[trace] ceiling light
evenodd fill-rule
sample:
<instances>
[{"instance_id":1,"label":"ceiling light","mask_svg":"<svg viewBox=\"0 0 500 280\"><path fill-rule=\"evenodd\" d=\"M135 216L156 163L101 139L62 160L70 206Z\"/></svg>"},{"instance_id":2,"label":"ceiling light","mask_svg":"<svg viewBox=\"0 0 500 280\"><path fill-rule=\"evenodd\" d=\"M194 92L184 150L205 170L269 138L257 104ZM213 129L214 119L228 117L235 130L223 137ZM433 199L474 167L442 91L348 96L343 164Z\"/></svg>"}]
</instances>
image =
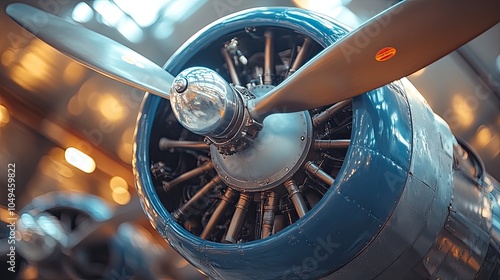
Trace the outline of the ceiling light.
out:
<instances>
[{"instance_id":1,"label":"ceiling light","mask_svg":"<svg viewBox=\"0 0 500 280\"><path fill-rule=\"evenodd\" d=\"M66 149L65 154L65 158L68 163L79 169L84 172L88 173L92 173L95 169L96 167L96 163L91 157L77 149L72 147L70 147Z\"/></svg>"}]
</instances>

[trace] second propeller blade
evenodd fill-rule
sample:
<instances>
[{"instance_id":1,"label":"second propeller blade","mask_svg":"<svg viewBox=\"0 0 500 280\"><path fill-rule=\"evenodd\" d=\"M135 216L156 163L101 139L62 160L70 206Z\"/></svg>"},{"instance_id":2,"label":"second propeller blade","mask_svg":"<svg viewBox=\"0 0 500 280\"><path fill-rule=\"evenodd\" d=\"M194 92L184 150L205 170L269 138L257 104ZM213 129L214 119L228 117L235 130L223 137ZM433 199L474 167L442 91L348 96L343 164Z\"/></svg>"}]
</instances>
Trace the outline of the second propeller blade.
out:
<instances>
[{"instance_id":1,"label":"second propeller blade","mask_svg":"<svg viewBox=\"0 0 500 280\"><path fill-rule=\"evenodd\" d=\"M424 67L449 53L498 23L500 19L500 1L492 0L471 1L467 0L414 0L402 2L376 16L332 46L326 49L269 93L252 101L249 105L252 116L259 121L271 114L307 110L332 104L350 98L379 87L410 74Z\"/></svg>"}]
</instances>

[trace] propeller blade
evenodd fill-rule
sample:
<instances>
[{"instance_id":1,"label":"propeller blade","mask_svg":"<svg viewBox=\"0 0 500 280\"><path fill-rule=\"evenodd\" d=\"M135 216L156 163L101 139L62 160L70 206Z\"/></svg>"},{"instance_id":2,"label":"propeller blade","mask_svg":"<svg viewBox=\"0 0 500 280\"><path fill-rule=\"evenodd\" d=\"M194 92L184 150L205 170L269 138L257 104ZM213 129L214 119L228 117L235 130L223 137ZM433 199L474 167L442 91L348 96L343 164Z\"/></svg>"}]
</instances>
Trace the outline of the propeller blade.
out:
<instances>
[{"instance_id":1,"label":"propeller blade","mask_svg":"<svg viewBox=\"0 0 500 280\"><path fill-rule=\"evenodd\" d=\"M451 52L495 25L500 21L500 0L482 0L478 1L464 0L407 0L398 4L376 16L316 56L286 80L267 94L250 102L249 107L252 117L260 121L270 114L307 110L332 104L367 92L415 72Z\"/></svg>"},{"instance_id":2,"label":"propeller blade","mask_svg":"<svg viewBox=\"0 0 500 280\"><path fill-rule=\"evenodd\" d=\"M85 66L95 71L118 81L139 89L169 99L169 92L174 77L153 62L127 47L102 35L85 28L81 25L68 21L28 5L20 3L9 4L6 10L7 14L18 23L43 41ZM44 22L37 25L31 24L28 19L42 18Z\"/></svg>"}]
</instances>

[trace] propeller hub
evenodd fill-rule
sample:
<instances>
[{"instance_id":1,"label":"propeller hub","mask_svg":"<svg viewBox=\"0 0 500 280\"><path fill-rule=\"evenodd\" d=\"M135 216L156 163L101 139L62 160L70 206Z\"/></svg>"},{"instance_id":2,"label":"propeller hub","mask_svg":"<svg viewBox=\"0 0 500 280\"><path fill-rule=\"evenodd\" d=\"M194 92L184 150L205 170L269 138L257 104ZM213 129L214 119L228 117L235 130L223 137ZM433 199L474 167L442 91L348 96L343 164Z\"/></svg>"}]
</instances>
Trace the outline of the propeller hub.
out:
<instances>
[{"instance_id":1,"label":"propeller hub","mask_svg":"<svg viewBox=\"0 0 500 280\"><path fill-rule=\"evenodd\" d=\"M308 111L271 115L264 120L262 129L249 145L244 149L229 155L220 153L214 145L211 146L211 156L216 170L222 180L231 187L243 192L251 192L269 190L284 182L297 171L304 161L311 146L312 138L312 122ZM252 94L258 97L263 95L270 91L274 86L262 85L251 89Z\"/></svg>"},{"instance_id":2,"label":"propeller hub","mask_svg":"<svg viewBox=\"0 0 500 280\"><path fill-rule=\"evenodd\" d=\"M206 144L214 144L222 155L230 155L247 148L262 128L261 124L252 119L246 107L246 103L254 97L247 89L240 87L234 87L230 85L219 75L211 69L200 67L192 67L183 71L174 79L170 92L172 109L180 124L193 133L204 135Z\"/></svg>"},{"instance_id":3,"label":"propeller hub","mask_svg":"<svg viewBox=\"0 0 500 280\"><path fill-rule=\"evenodd\" d=\"M243 109L242 102L235 90L220 76L215 72L207 68L199 67L193 67L184 70L175 78L170 91L170 100L173 112L180 124L193 133L217 138L226 136L231 128L237 120Z\"/></svg>"}]
</instances>

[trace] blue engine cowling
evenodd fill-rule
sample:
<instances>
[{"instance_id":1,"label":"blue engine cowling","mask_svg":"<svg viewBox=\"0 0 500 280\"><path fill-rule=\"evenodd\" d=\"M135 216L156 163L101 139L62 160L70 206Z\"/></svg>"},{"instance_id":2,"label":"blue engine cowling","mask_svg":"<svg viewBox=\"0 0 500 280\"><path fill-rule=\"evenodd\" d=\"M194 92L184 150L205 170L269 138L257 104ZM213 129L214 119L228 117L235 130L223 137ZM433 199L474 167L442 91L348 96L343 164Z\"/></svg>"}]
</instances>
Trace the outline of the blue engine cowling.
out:
<instances>
[{"instance_id":1,"label":"blue engine cowling","mask_svg":"<svg viewBox=\"0 0 500 280\"><path fill-rule=\"evenodd\" d=\"M314 205L310 200L307 205L313 206L308 213L269 237L230 244L201 239L192 228L197 226L180 222L171 215L177 208L177 198L161 189L157 173L152 172L152 165L163 152L158 149L159 130L176 121L169 116L168 101L152 95L145 95L137 124L133 165L138 189L144 210L155 229L188 261L212 278L219 279L344 279L486 279L499 277L500 213L500 188L498 182L485 172L480 160L466 144L457 142L447 125L433 113L421 95L405 78L352 99L352 125L349 147L345 152L341 167L334 175L335 181ZM348 33L346 28L329 18L296 8L260 8L244 11L224 18L206 27L184 44L165 65L165 69L174 75L188 67L200 64L225 73L217 53L224 42L240 33L259 28L279 28L308 37L323 49ZM173 151L167 161L178 163L183 158ZM173 171L165 181L181 176Z\"/></svg>"}]
</instances>

